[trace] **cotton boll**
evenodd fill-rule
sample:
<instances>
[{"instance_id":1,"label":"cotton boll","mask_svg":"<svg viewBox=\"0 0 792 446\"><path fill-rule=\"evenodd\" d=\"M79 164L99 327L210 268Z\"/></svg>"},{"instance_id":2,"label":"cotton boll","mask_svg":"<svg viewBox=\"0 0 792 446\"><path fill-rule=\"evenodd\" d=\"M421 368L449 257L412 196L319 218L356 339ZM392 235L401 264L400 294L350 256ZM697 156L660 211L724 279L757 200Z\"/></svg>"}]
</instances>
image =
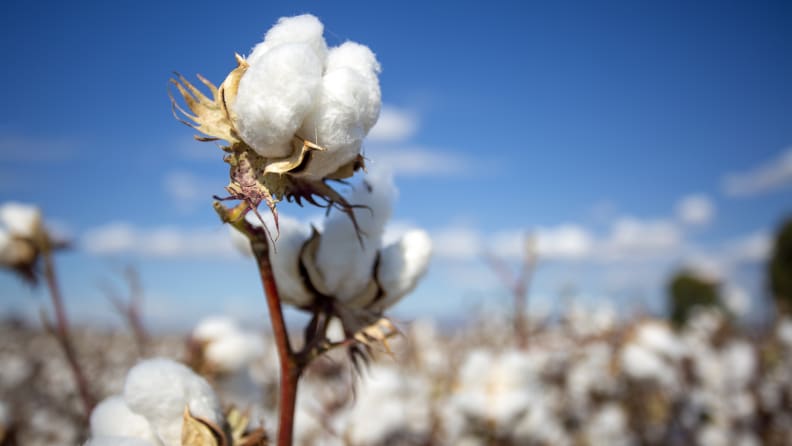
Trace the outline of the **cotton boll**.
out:
<instances>
[{"instance_id":1,"label":"cotton boll","mask_svg":"<svg viewBox=\"0 0 792 446\"><path fill-rule=\"evenodd\" d=\"M247 59L248 63L253 64L257 63L260 58L273 48L283 44L296 43L300 43L309 45L318 58L323 61L326 59L328 50L326 43L323 37L323 25L315 16L307 14L291 17L283 17L279 19L277 24L270 28L266 34L264 41L254 47Z\"/></svg>"},{"instance_id":2,"label":"cotton boll","mask_svg":"<svg viewBox=\"0 0 792 446\"><path fill-rule=\"evenodd\" d=\"M261 338L251 333L234 333L210 343L206 348L205 355L207 360L222 372L233 372L238 371L249 364L255 359L262 356L264 352L264 346Z\"/></svg>"},{"instance_id":3,"label":"cotton boll","mask_svg":"<svg viewBox=\"0 0 792 446\"><path fill-rule=\"evenodd\" d=\"M226 337L240 332L240 328L235 320L227 316L210 316L200 321L196 326L192 333L192 338L198 341L206 342L210 342L222 339Z\"/></svg>"},{"instance_id":4,"label":"cotton boll","mask_svg":"<svg viewBox=\"0 0 792 446\"><path fill-rule=\"evenodd\" d=\"M785 317L778 324L776 328L776 335L781 343L788 348L792 348L792 319Z\"/></svg>"},{"instance_id":5,"label":"cotton boll","mask_svg":"<svg viewBox=\"0 0 792 446\"><path fill-rule=\"evenodd\" d=\"M183 411L188 408L193 416L206 419L218 424L222 424L222 416L219 401L207 382L184 365L165 358L157 358L142 361L129 371L123 393L126 404L132 411L145 417L165 446L180 446Z\"/></svg>"},{"instance_id":6,"label":"cotton boll","mask_svg":"<svg viewBox=\"0 0 792 446\"><path fill-rule=\"evenodd\" d=\"M328 150L311 154L312 158L302 175L319 178L329 175L342 166L354 160L358 154L363 140L378 119L381 107L381 95L378 78L379 66L372 52L365 46L348 42L340 47L332 49L328 57L328 68L323 78L319 95L315 105L300 128L299 134Z\"/></svg>"},{"instance_id":7,"label":"cotton boll","mask_svg":"<svg viewBox=\"0 0 792 446\"><path fill-rule=\"evenodd\" d=\"M33 238L41 228L41 212L37 207L30 205L14 202L8 202L0 206L0 222L7 230L11 234L18 237Z\"/></svg>"},{"instance_id":8,"label":"cotton boll","mask_svg":"<svg viewBox=\"0 0 792 446\"><path fill-rule=\"evenodd\" d=\"M653 351L669 358L676 359L680 358L684 353L684 347L668 325L655 322L641 324L636 335L636 342Z\"/></svg>"},{"instance_id":9,"label":"cotton boll","mask_svg":"<svg viewBox=\"0 0 792 446\"><path fill-rule=\"evenodd\" d=\"M14 237L7 232L0 229L0 265L13 267L31 262L35 258L36 252L32 244L23 240Z\"/></svg>"},{"instance_id":10,"label":"cotton boll","mask_svg":"<svg viewBox=\"0 0 792 446\"><path fill-rule=\"evenodd\" d=\"M284 302L297 306L306 306L312 303L314 296L306 289L300 269L299 258L303 246L310 236L309 229L297 220L286 217L280 217L280 235L273 248L269 249L269 255L278 290L281 298Z\"/></svg>"},{"instance_id":11,"label":"cotton boll","mask_svg":"<svg viewBox=\"0 0 792 446\"><path fill-rule=\"evenodd\" d=\"M105 399L96 406L93 410L90 417L90 429L92 437L126 437L144 440L154 443L156 439L149 424L144 417L132 412L126 404L122 396L118 395L114 395Z\"/></svg>"},{"instance_id":12,"label":"cotton boll","mask_svg":"<svg viewBox=\"0 0 792 446\"><path fill-rule=\"evenodd\" d=\"M758 365L757 355L752 345L745 341L731 341L724 349L721 355L722 364L728 380L728 385L733 389L742 389L748 386L755 376Z\"/></svg>"},{"instance_id":13,"label":"cotton boll","mask_svg":"<svg viewBox=\"0 0 792 446\"><path fill-rule=\"evenodd\" d=\"M385 294L383 300L378 303L378 309L384 309L391 306L415 288L419 279L426 273L431 255L431 240L426 232L422 230L413 230L406 233L399 242L393 244L383 249L380 253L380 259L378 281Z\"/></svg>"},{"instance_id":14,"label":"cotton boll","mask_svg":"<svg viewBox=\"0 0 792 446\"><path fill-rule=\"evenodd\" d=\"M622 407L613 403L609 403L601 408L588 423L585 429L589 445L629 445L634 443L629 432L629 428L627 415Z\"/></svg>"},{"instance_id":15,"label":"cotton boll","mask_svg":"<svg viewBox=\"0 0 792 446\"><path fill-rule=\"evenodd\" d=\"M363 246L359 242L357 233L348 215L338 212L331 215L326 221L324 231L320 240L316 258L316 265L322 275L326 289L339 301L348 301L359 296L372 278L374 263L380 246L385 224L391 215L391 206L396 194L396 190L391 175L375 171L368 175L363 182L356 184L347 198L350 204L364 206L353 211L361 231Z\"/></svg>"},{"instance_id":16,"label":"cotton boll","mask_svg":"<svg viewBox=\"0 0 792 446\"><path fill-rule=\"evenodd\" d=\"M311 45L303 43L287 43L272 48L252 63L240 80L236 99L231 109L236 115L236 121L240 137L260 155L267 158L278 158L288 156L292 151L291 140L316 101L322 79L323 61L316 54Z\"/></svg>"}]
</instances>

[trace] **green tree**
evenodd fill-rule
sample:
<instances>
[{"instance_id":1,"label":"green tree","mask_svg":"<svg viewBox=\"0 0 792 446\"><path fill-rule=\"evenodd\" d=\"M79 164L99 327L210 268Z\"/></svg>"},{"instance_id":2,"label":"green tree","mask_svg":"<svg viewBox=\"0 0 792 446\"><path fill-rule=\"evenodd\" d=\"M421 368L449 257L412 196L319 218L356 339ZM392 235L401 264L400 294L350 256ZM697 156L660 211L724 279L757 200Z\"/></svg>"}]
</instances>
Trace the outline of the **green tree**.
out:
<instances>
[{"instance_id":1,"label":"green tree","mask_svg":"<svg viewBox=\"0 0 792 446\"><path fill-rule=\"evenodd\" d=\"M792 218L788 218L782 225L777 233L773 246L770 260L768 266L769 286L778 306L779 311L787 313L792 311Z\"/></svg>"},{"instance_id":2,"label":"green tree","mask_svg":"<svg viewBox=\"0 0 792 446\"><path fill-rule=\"evenodd\" d=\"M674 326L680 327L685 324L695 308L706 307L722 307L718 284L712 281L707 280L688 271L683 270L675 274L668 283L668 295L670 302L670 319Z\"/></svg>"}]
</instances>

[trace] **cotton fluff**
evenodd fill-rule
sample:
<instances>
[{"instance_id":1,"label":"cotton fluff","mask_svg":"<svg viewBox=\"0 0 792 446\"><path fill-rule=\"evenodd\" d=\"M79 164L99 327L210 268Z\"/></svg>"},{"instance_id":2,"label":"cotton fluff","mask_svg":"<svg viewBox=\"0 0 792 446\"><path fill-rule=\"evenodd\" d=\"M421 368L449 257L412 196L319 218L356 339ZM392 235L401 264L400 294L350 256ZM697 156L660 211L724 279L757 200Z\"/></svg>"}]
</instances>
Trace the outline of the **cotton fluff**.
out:
<instances>
[{"instance_id":1,"label":"cotton fluff","mask_svg":"<svg viewBox=\"0 0 792 446\"><path fill-rule=\"evenodd\" d=\"M142 439L116 436L102 436L91 438L84 446L160 446L160 443L156 443Z\"/></svg>"},{"instance_id":2,"label":"cotton fluff","mask_svg":"<svg viewBox=\"0 0 792 446\"><path fill-rule=\"evenodd\" d=\"M318 99L325 65L326 47L322 34L323 27L316 17L308 15L281 19L267 34L264 41L255 47L247 59L249 66L240 80L236 99L232 106L241 138L260 155L267 158L287 157L292 151L291 140Z\"/></svg>"},{"instance_id":3,"label":"cotton fluff","mask_svg":"<svg viewBox=\"0 0 792 446\"><path fill-rule=\"evenodd\" d=\"M149 424L144 417L132 412L127 405L123 397L119 395L115 395L105 399L96 406L92 412L90 418L90 428L91 436L95 439L102 437L108 437L136 439L146 441L151 443L155 443L156 439Z\"/></svg>"},{"instance_id":4,"label":"cotton fluff","mask_svg":"<svg viewBox=\"0 0 792 446\"><path fill-rule=\"evenodd\" d=\"M207 361L213 365L220 372L229 373L240 371L255 359L263 356L265 350L262 338L256 333L243 330L234 319L224 316L212 316L201 321L193 331L192 338L205 344L204 349L204 355Z\"/></svg>"},{"instance_id":5,"label":"cotton fluff","mask_svg":"<svg viewBox=\"0 0 792 446\"><path fill-rule=\"evenodd\" d=\"M431 240L426 232L422 230L411 230L404 234L400 240L386 247L381 251L378 278L379 283L385 293L384 298L377 303L384 308L391 306L397 301L414 289L417 284L418 279L426 273L431 255Z\"/></svg>"},{"instance_id":6,"label":"cotton fluff","mask_svg":"<svg viewBox=\"0 0 792 446\"><path fill-rule=\"evenodd\" d=\"M366 46L351 42L347 42L330 50L327 61L327 69L323 78L317 102L300 129L299 134L305 138L316 142L327 150L322 152L313 152L312 160L303 174L310 177L321 178L334 172L342 166L354 160L360 151L363 140L378 119L381 106L381 95L378 78L380 67L373 52Z\"/></svg>"},{"instance_id":7,"label":"cotton fluff","mask_svg":"<svg viewBox=\"0 0 792 446\"><path fill-rule=\"evenodd\" d=\"M189 408L192 415L221 425L223 419L219 401L207 381L182 364L163 358L156 358L140 362L129 371L123 391L124 399L130 410L144 417L148 422L164 446L181 446L181 432L185 407Z\"/></svg>"},{"instance_id":8,"label":"cotton fluff","mask_svg":"<svg viewBox=\"0 0 792 446\"><path fill-rule=\"evenodd\" d=\"M420 438L428 439L431 427L430 396L430 385L424 378L401 371L394 368L375 364L361 381L355 404L350 413L348 436L353 444L386 444L391 435L409 433Z\"/></svg>"},{"instance_id":9,"label":"cotton fluff","mask_svg":"<svg viewBox=\"0 0 792 446\"><path fill-rule=\"evenodd\" d=\"M41 212L37 207L30 205L14 202L8 202L0 206L0 222L12 236L26 238L32 238L41 230Z\"/></svg>"},{"instance_id":10,"label":"cotton fluff","mask_svg":"<svg viewBox=\"0 0 792 446\"><path fill-rule=\"evenodd\" d=\"M235 333L239 332L239 327L235 320L226 316L209 316L200 321L193 330L192 334L192 338L198 341L209 342L220 339Z\"/></svg>"},{"instance_id":11,"label":"cotton fluff","mask_svg":"<svg viewBox=\"0 0 792 446\"><path fill-rule=\"evenodd\" d=\"M309 228L297 220L286 216L279 216L279 235L274 244L274 249L269 249L269 255L279 294L282 301L298 307L309 305L312 301L313 297L306 288L300 272L299 257L303 246L310 236ZM231 228L232 240L239 250L246 255L252 256L249 240L235 229ZM260 226L261 222L254 218L251 223L256 226ZM267 223L268 227L274 226Z\"/></svg>"},{"instance_id":12,"label":"cotton fluff","mask_svg":"<svg viewBox=\"0 0 792 446\"><path fill-rule=\"evenodd\" d=\"M373 269L377 253L380 248L386 222L390 218L392 203L397 193L391 175L381 171L373 171L367 176L365 181L356 184L347 199L351 204L365 206L353 210L361 232L362 246L358 239L358 235L348 215L337 211L326 220L316 256L316 265L322 276L326 290L338 300L347 301L360 295L372 278Z\"/></svg>"}]
</instances>

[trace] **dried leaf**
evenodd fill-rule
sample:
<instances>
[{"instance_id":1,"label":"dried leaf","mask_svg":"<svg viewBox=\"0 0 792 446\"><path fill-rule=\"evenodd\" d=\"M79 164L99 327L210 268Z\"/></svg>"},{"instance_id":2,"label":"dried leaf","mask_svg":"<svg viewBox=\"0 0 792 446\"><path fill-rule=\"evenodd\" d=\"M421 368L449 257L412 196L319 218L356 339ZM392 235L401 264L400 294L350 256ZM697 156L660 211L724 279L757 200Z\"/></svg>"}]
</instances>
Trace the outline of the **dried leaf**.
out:
<instances>
[{"instance_id":1,"label":"dried leaf","mask_svg":"<svg viewBox=\"0 0 792 446\"><path fill-rule=\"evenodd\" d=\"M222 429L212 422L198 417L193 417L188 408L185 407L183 418L183 422L181 440L182 446L228 446L228 441Z\"/></svg>"},{"instance_id":2,"label":"dried leaf","mask_svg":"<svg viewBox=\"0 0 792 446\"><path fill-rule=\"evenodd\" d=\"M230 428L231 436L231 442L232 446L266 446L268 443L268 436L266 430L261 427L248 432L249 417L248 413L244 413L235 408L231 408L226 415L226 420Z\"/></svg>"}]
</instances>

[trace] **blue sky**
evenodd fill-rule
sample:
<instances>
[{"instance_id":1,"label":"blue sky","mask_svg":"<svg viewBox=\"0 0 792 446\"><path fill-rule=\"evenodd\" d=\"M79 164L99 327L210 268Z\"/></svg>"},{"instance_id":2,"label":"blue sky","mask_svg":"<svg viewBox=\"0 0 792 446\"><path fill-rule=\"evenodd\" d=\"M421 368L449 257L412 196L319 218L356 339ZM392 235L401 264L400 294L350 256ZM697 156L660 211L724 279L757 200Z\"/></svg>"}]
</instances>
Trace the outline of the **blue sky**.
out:
<instances>
[{"instance_id":1,"label":"blue sky","mask_svg":"<svg viewBox=\"0 0 792 446\"><path fill-rule=\"evenodd\" d=\"M110 324L117 319L96 283L117 278L117 268L130 263L140 268L148 298L146 311L153 323L185 325L207 313L223 311L252 318L265 312L253 266L226 246L226 232L211 209L211 194L222 193L228 171L216 146L191 141L193 132L172 118L166 91L171 72L200 73L218 84L233 66L233 52L247 53L279 17L309 12L322 19L330 46L352 39L372 47L382 65L383 114L374 135L363 145L372 162L395 166L400 194L393 225L425 227L435 239L435 255L427 280L396 309L399 317L465 317L474 307L507 305L508 295L479 257L481 250L493 251L517 266L520 235L529 230L539 238L540 263L533 289L536 301L553 308L567 290L593 305L609 301L620 307L662 308L662 284L671 270L689 264L720 278L732 293L762 299L761 267L772 231L792 209L792 6L787 2L486 2L450 5L439 2L233 2L74 2L4 2L0 9L0 56L5 62L0 79L6 87L0 115L0 199L38 203L53 225L76 239L76 248L58 259L70 311L80 320ZM33 314L48 301L42 291L31 291L9 274L0 274L0 302L4 311ZM280 211L308 218L318 213L285 204Z\"/></svg>"}]
</instances>

